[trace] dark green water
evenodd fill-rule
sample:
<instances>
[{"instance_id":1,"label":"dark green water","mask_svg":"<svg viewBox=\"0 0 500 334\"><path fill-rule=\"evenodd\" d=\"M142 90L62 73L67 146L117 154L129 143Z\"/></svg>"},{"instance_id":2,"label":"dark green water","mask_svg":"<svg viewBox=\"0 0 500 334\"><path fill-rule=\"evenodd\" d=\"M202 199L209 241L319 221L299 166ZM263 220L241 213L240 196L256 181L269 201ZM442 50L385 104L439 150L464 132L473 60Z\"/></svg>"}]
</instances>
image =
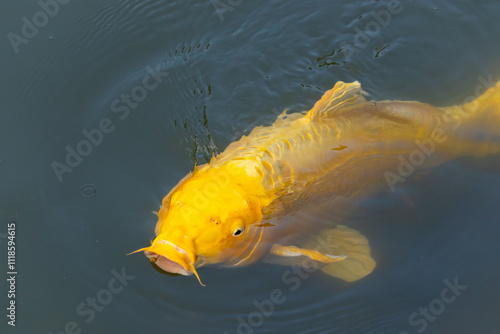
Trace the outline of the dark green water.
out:
<instances>
[{"instance_id":1,"label":"dark green water","mask_svg":"<svg viewBox=\"0 0 500 334\"><path fill-rule=\"evenodd\" d=\"M491 0L457 1L403 1L397 6L390 1L222 1L228 11L217 13L213 1L106 1L88 0L48 6L44 15L40 4L34 1L3 1L0 5L1 58L0 165L0 242L3 277L7 276L8 223L16 224L16 327L7 326L8 286L3 278L0 288L2 333L465 333L500 333L500 208L500 158L463 158L444 164L422 180L405 182L394 194L387 189L365 203L346 223L368 236L378 267L369 277L350 285L317 272L309 275L290 272L290 268L261 263L238 269L203 268L198 271L207 287L201 287L193 277L173 277L157 273L143 255L125 256L128 252L147 245L153 235L155 216L164 195L190 170L196 160L200 164L257 125L270 125L279 112L308 110L334 82L358 80L373 99L419 100L441 106L463 102L481 83L481 78L500 80L500 2ZM88 154L56 173L53 168L66 163L67 148ZM95 143L85 147L85 130ZM271 297L283 293L271 307ZM453 292L448 285L460 285Z\"/></svg>"}]
</instances>

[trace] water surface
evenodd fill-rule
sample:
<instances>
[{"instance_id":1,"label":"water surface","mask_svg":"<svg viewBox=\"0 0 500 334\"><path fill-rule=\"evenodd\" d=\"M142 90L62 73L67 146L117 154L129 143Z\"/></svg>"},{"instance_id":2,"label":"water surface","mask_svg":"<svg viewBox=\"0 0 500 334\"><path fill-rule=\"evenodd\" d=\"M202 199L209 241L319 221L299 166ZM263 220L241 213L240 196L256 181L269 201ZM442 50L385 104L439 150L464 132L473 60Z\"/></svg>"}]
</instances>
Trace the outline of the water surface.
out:
<instances>
[{"instance_id":1,"label":"water surface","mask_svg":"<svg viewBox=\"0 0 500 334\"><path fill-rule=\"evenodd\" d=\"M310 109L316 100L337 81L360 81L372 99L416 100L442 106L463 102L484 79L499 80L500 3L492 0L458 1L401 1L390 16L380 17L392 1L232 1L231 10L217 13L213 1L91 1L66 3L16 49L9 40L9 32L22 36L23 16L29 21L42 10L38 2L22 1L0 3L2 110L0 114L1 238L7 233L7 222L17 222L17 327L6 326L3 313L2 333L60 333L78 326L82 333L481 333L500 333L499 207L500 158L463 158L448 162L420 180L408 180L393 193L387 188L368 200L344 223L359 230L369 238L378 267L371 275L350 285L317 272L307 275L291 272L290 268L261 263L239 269L202 268L199 272L207 287L201 287L193 277L173 277L157 273L142 255L128 256L124 254L146 245L153 236L155 218L151 211L157 211L164 195L197 163L203 163L257 125L270 125L281 111L297 112ZM98 128L108 131L97 137L85 156L59 178L54 170L54 161L66 164L67 147L76 151L86 132ZM452 302L443 303L442 291L455 281L461 286ZM269 301L275 291L282 293L270 312ZM5 280L1 286L3 305L7 305ZM2 254L6 254L6 238L1 239ZM420 308L430 308L428 316L420 314ZM154 71L158 77L144 81ZM125 273L122 282L112 279ZM262 312L257 305L269 305Z\"/></svg>"}]
</instances>

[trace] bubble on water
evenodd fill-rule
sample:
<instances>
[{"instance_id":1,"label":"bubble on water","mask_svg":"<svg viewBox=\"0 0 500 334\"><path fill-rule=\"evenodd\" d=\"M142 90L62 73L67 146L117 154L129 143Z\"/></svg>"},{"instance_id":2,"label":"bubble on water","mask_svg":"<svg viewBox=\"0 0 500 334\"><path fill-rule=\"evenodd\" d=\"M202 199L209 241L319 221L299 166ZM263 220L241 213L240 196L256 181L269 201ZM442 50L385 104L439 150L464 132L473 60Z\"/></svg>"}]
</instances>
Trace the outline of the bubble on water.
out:
<instances>
[{"instance_id":1,"label":"bubble on water","mask_svg":"<svg viewBox=\"0 0 500 334\"><path fill-rule=\"evenodd\" d=\"M91 198L95 196L96 192L96 187L92 184L85 184L80 187L80 193L82 197L87 198Z\"/></svg>"}]
</instances>

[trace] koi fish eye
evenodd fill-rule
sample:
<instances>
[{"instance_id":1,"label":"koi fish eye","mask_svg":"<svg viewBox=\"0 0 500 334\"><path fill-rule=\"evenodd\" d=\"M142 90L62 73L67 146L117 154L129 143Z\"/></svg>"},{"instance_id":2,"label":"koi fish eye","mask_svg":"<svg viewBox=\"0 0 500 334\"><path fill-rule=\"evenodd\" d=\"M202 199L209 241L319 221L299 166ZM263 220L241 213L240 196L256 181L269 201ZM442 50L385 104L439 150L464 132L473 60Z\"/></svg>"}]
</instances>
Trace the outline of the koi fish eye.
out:
<instances>
[{"instance_id":1,"label":"koi fish eye","mask_svg":"<svg viewBox=\"0 0 500 334\"><path fill-rule=\"evenodd\" d=\"M239 227L235 229L234 229L232 233L233 236L236 237L242 234L244 230L244 228L243 227Z\"/></svg>"}]
</instances>

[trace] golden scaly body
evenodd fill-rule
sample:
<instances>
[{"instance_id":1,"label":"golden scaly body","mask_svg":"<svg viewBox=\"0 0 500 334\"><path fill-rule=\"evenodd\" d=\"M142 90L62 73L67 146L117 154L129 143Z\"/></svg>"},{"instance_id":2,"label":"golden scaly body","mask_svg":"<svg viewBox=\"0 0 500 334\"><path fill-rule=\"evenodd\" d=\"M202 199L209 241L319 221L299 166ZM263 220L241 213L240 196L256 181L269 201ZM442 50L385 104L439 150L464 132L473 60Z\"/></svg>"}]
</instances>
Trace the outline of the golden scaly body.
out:
<instances>
[{"instance_id":1,"label":"golden scaly body","mask_svg":"<svg viewBox=\"0 0 500 334\"><path fill-rule=\"evenodd\" d=\"M435 166L454 158L466 155L482 156L500 151L499 142L490 141L488 137L482 144L476 138L464 135L471 128L464 122L479 118L483 124L500 124L500 103L492 103L491 92L486 94L488 107L478 104L439 109L423 103L394 101L378 102L367 102L363 96L359 84L339 83L317 103L314 108L306 114L295 114L279 117L273 126L255 128L249 135L229 145L225 151L217 157L214 166L240 161L241 166L247 164L247 170L255 169L254 176L258 175L265 189L271 193L276 191L278 200L285 194L291 194L289 201L301 196L305 190L310 195L325 195L324 192L345 197L356 197L377 190L391 180L392 173L397 174L402 158L418 162L413 167L423 168ZM434 146L432 154L419 153L411 154L422 150L418 144Z\"/></svg>"},{"instance_id":2,"label":"golden scaly body","mask_svg":"<svg viewBox=\"0 0 500 334\"><path fill-rule=\"evenodd\" d=\"M255 128L250 134L231 144L217 157L188 175L164 198L156 230L157 236L150 247L143 249L150 259L159 261L159 266L165 270L186 275L197 274L195 268L207 264L237 266L250 263L264 256L267 251L286 259L301 255L324 263L335 262L324 267L323 272L349 281L358 279L370 273L375 266L366 239L357 232L349 229L326 230L341 222L341 213L327 221L291 219L287 213L294 213L325 201L340 212L345 211L359 200L372 193L401 183L417 169L436 166L453 158L468 155L480 157L500 152L500 83L486 91L482 96L464 105L445 108L436 108L424 103L394 101L366 102L358 82L348 84L339 82L321 98L307 114L282 115L272 126ZM299 238L320 233L333 239L348 256L337 257L328 250L319 253L311 248L314 243L305 242L309 249L294 247Z\"/></svg>"}]
</instances>

